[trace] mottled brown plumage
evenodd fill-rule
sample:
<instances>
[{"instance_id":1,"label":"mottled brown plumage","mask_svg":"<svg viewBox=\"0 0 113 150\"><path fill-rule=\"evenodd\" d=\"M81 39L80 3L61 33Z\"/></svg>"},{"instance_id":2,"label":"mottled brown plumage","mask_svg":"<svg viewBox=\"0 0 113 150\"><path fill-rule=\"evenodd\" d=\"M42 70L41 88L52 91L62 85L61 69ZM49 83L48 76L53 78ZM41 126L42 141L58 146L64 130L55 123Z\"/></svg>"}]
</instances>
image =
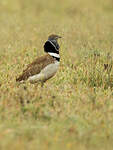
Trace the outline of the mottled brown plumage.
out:
<instances>
[{"instance_id":1,"label":"mottled brown plumage","mask_svg":"<svg viewBox=\"0 0 113 150\"><path fill-rule=\"evenodd\" d=\"M29 77L40 73L43 68L52 63L54 63L54 61L55 61L53 57L48 54L47 55L39 57L40 58L35 59L32 63L28 65L26 69L24 70L23 71L22 75L21 75L15 80L18 81L27 80Z\"/></svg>"}]
</instances>

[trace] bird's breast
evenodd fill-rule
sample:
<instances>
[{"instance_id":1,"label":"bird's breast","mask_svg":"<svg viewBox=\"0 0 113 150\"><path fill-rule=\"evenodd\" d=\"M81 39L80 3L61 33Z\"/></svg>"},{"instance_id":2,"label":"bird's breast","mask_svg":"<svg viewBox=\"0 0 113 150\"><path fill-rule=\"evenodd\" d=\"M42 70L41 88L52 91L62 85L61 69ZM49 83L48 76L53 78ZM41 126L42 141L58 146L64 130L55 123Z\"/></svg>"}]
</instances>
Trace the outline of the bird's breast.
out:
<instances>
[{"instance_id":1,"label":"bird's breast","mask_svg":"<svg viewBox=\"0 0 113 150\"><path fill-rule=\"evenodd\" d=\"M45 68L40 72L44 74L45 78L48 78L54 75L57 71L60 63L57 61L55 61L55 63L50 64L45 67Z\"/></svg>"}]
</instances>

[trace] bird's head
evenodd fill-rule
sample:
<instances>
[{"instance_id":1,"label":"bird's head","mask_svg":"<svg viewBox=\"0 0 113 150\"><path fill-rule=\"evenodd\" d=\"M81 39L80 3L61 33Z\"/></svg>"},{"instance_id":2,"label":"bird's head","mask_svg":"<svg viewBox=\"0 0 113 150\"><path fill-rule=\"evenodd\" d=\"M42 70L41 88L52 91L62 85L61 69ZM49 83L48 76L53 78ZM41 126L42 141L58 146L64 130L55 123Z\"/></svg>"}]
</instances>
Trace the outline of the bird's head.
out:
<instances>
[{"instance_id":1,"label":"bird's head","mask_svg":"<svg viewBox=\"0 0 113 150\"><path fill-rule=\"evenodd\" d=\"M53 34L49 36L48 39L48 40L52 41L56 40L56 41L60 38L62 37L54 34Z\"/></svg>"},{"instance_id":2,"label":"bird's head","mask_svg":"<svg viewBox=\"0 0 113 150\"><path fill-rule=\"evenodd\" d=\"M54 34L52 34L47 38L49 39L45 42L44 47L44 51L48 53L51 53L49 52L54 53L60 54L59 53L59 49L60 47L57 41L60 37L61 38L62 37Z\"/></svg>"}]
</instances>

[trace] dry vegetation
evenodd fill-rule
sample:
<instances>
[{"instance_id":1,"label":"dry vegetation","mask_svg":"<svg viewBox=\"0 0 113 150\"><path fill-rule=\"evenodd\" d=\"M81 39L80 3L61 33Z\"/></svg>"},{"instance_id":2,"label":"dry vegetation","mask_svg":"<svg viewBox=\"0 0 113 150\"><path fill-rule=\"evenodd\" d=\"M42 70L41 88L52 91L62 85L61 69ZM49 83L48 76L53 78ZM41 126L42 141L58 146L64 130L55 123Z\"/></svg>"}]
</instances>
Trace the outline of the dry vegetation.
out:
<instances>
[{"instance_id":1,"label":"dry vegetation","mask_svg":"<svg viewBox=\"0 0 113 150\"><path fill-rule=\"evenodd\" d=\"M45 0L0 0L0 64L0 150L64 150L62 149L71 150L103 150L113 150L113 1L111 0L57 0L49 0L48 2ZM59 42L61 46L61 63L59 71L54 78L53 78L46 83L43 89L38 85L32 85L28 83L19 85L15 81L16 78L26 66L30 62L36 57L44 54L43 49L43 45L49 34L54 33L61 35L63 38Z\"/></svg>"}]
</instances>

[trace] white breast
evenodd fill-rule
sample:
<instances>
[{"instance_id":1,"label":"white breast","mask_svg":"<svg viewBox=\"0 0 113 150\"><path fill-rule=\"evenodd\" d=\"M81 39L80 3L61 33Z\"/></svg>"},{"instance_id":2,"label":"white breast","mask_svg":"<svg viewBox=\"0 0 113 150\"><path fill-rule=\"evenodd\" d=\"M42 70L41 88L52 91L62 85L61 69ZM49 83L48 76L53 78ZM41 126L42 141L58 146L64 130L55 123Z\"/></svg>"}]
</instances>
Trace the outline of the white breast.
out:
<instances>
[{"instance_id":1,"label":"white breast","mask_svg":"<svg viewBox=\"0 0 113 150\"><path fill-rule=\"evenodd\" d=\"M55 62L55 63L50 64L45 67L39 74L29 77L28 79L31 83L35 83L39 81L45 81L53 76L55 76L53 75L57 72L60 62L56 61Z\"/></svg>"}]
</instances>

